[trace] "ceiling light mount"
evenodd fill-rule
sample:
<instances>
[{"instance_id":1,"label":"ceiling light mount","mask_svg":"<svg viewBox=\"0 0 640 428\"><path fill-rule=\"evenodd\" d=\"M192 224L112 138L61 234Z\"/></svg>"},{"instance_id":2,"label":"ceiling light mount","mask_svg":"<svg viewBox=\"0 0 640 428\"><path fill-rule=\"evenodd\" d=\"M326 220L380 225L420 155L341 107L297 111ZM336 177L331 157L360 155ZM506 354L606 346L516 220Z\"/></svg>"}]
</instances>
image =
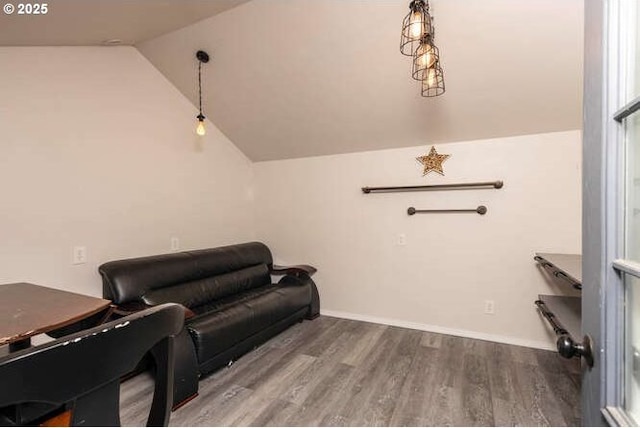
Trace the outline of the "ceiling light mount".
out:
<instances>
[{"instance_id":1,"label":"ceiling light mount","mask_svg":"<svg viewBox=\"0 0 640 428\"><path fill-rule=\"evenodd\" d=\"M196 57L200 63L208 63L210 59L208 53L202 50L198 50L196 53Z\"/></svg>"}]
</instances>

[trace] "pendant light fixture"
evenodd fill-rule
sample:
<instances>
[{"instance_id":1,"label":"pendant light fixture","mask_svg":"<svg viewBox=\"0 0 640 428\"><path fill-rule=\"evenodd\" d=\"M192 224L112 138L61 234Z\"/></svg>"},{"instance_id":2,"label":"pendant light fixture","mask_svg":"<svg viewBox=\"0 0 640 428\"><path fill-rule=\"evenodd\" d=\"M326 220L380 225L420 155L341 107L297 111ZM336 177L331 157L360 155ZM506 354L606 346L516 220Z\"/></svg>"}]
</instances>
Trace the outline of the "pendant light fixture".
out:
<instances>
[{"instance_id":1,"label":"pendant light fixture","mask_svg":"<svg viewBox=\"0 0 640 428\"><path fill-rule=\"evenodd\" d=\"M431 35L424 35L413 56L412 64L412 77L416 80L423 80L422 76L424 75L425 70L434 68L439 61L439 50L433 43Z\"/></svg>"},{"instance_id":2,"label":"pendant light fixture","mask_svg":"<svg viewBox=\"0 0 640 428\"><path fill-rule=\"evenodd\" d=\"M439 64L434 67L425 69L422 75L421 86L421 95L424 97L432 97L442 95L445 91L444 78L442 69Z\"/></svg>"},{"instance_id":3,"label":"pendant light fixture","mask_svg":"<svg viewBox=\"0 0 640 428\"><path fill-rule=\"evenodd\" d=\"M439 50L435 44L435 30L432 17L430 13L428 0L412 0L409 6L410 11L403 21L400 46L400 51L403 55L412 56L412 78L421 82L421 95L425 97L432 97L440 95L445 92L443 71L440 62L440 55Z\"/></svg>"},{"instance_id":4,"label":"pendant light fixture","mask_svg":"<svg viewBox=\"0 0 640 428\"><path fill-rule=\"evenodd\" d=\"M196 52L196 57L198 61L198 80L199 102L199 114L195 117L199 120L196 129L196 133L200 136L204 136L206 133L205 125L204 124L205 116L203 115L202 104L202 78L201 73L202 63L209 63L209 55L204 51L200 50Z\"/></svg>"},{"instance_id":5,"label":"pendant light fixture","mask_svg":"<svg viewBox=\"0 0 640 428\"><path fill-rule=\"evenodd\" d=\"M403 21L401 36L400 50L403 55L412 56L421 40L426 35L431 34L432 30L432 24L428 3L423 0L412 0L409 7L411 9Z\"/></svg>"}]
</instances>

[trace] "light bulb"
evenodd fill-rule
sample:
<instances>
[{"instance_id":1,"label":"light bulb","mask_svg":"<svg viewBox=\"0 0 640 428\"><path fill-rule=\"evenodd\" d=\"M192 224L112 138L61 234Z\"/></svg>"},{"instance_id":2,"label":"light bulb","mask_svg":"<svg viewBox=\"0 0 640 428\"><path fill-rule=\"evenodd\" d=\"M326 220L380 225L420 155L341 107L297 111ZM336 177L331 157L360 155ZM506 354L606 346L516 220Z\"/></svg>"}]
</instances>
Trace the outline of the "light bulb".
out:
<instances>
[{"instance_id":1,"label":"light bulb","mask_svg":"<svg viewBox=\"0 0 640 428\"><path fill-rule=\"evenodd\" d=\"M409 36L413 39L417 39L421 38L422 34L423 26L423 17L422 12L418 11L414 11L411 15L409 25Z\"/></svg>"},{"instance_id":2,"label":"light bulb","mask_svg":"<svg viewBox=\"0 0 640 428\"><path fill-rule=\"evenodd\" d=\"M433 49L431 45L427 43L422 43L417 53L417 64L420 69L428 68L432 67L435 60Z\"/></svg>"},{"instance_id":3,"label":"light bulb","mask_svg":"<svg viewBox=\"0 0 640 428\"><path fill-rule=\"evenodd\" d=\"M197 135L202 136L203 136L206 134L206 130L205 128L203 119L199 119L198 122L198 124L196 130Z\"/></svg>"},{"instance_id":4,"label":"light bulb","mask_svg":"<svg viewBox=\"0 0 640 428\"><path fill-rule=\"evenodd\" d=\"M435 86L437 81L437 76L436 71L434 68L430 68L426 70L427 74L426 85L431 88Z\"/></svg>"}]
</instances>

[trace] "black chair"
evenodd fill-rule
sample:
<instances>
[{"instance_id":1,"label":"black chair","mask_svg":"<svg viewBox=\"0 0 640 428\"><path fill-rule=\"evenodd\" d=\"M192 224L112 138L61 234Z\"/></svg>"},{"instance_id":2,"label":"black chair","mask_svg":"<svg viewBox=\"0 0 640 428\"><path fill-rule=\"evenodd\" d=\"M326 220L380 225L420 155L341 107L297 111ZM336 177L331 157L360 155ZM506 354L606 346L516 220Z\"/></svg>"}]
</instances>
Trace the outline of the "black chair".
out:
<instances>
[{"instance_id":1,"label":"black chair","mask_svg":"<svg viewBox=\"0 0 640 428\"><path fill-rule=\"evenodd\" d=\"M62 423L74 426L120 426L119 408L120 378L133 370L148 351L153 355L156 367L156 377L154 394L147 426L168 426L173 392L173 337L182 331L184 320L184 311L181 306L167 303L48 343L9 354L0 358L0 425L31 425L39 423L55 414L67 415ZM42 415L43 409L56 410L34 420L33 414Z\"/></svg>"}]
</instances>

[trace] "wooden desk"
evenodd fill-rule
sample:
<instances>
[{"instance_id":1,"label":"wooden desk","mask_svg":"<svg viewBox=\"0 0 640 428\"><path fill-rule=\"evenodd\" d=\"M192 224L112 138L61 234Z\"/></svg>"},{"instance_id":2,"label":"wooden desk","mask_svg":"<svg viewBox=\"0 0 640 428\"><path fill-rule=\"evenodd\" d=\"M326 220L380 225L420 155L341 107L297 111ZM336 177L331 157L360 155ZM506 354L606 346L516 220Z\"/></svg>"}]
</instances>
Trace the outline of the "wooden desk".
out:
<instances>
[{"instance_id":1,"label":"wooden desk","mask_svg":"<svg viewBox=\"0 0 640 428\"><path fill-rule=\"evenodd\" d=\"M108 309L111 302L108 300L27 283L0 284L0 345L9 344L10 352L30 346L30 337L38 334L45 333L70 325Z\"/></svg>"}]
</instances>

